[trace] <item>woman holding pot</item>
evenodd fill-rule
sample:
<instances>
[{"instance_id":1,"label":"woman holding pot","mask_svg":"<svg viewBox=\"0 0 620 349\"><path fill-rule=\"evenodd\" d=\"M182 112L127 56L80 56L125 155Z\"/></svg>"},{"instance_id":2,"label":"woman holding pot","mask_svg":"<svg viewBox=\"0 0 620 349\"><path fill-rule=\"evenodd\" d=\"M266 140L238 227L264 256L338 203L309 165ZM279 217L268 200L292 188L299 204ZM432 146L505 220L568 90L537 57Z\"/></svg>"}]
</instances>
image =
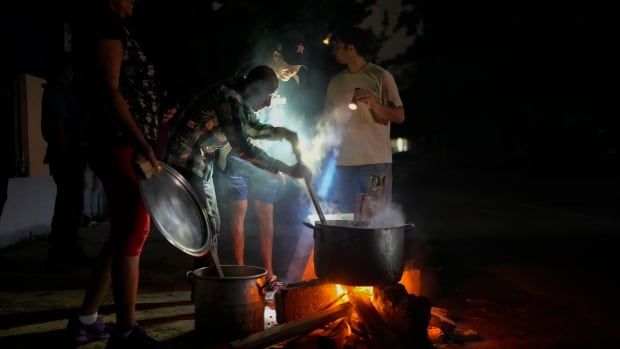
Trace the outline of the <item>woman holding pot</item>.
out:
<instances>
[{"instance_id":1,"label":"woman holding pot","mask_svg":"<svg viewBox=\"0 0 620 349\"><path fill-rule=\"evenodd\" d=\"M154 70L136 41L123 25L123 20L132 15L135 0L96 0L93 16L83 17L77 23L78 30L74 36L81 70L81 97L88 115L90 165L102 181L109 206L110 236L104 246L88 287L78 316L71 318L67 326L67 334L72 341L82 343L110 336L107 348L155 348L159 345L136 322L135 309L139 276L139 262L141 251L150 229L150 219L139 192L138 177L134 164L137 157L145 157L156 169L159 165L151 144L157 139L160 100L154 77ZM114 331L108 331L97 312L110 285L112 286L117 319Z\"/></svg>"}]
</instances>

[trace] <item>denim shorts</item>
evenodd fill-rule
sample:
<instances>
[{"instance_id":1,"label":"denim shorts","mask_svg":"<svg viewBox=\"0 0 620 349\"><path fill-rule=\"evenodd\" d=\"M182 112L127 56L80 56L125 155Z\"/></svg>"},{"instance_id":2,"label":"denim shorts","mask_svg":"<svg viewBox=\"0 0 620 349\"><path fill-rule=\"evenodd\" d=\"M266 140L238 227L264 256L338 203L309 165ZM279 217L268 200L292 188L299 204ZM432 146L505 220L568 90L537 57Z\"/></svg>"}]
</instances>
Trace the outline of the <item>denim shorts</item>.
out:
<instances>
[{"instance_id":1,"label":"denim shorts","mask_svg":"<svg viewBox=\"0 0 620 349\"><path fill-rule=\"evenodd\" d=\"M248 162L233 156L229 156L227 160L227 167L225 172L230 182L230 188L229 192L232 200L239 201L250 199L256 200L267 203L274 203L280 184L277 175L264 170L257 167Z\"/></svg>"}]
</instances>

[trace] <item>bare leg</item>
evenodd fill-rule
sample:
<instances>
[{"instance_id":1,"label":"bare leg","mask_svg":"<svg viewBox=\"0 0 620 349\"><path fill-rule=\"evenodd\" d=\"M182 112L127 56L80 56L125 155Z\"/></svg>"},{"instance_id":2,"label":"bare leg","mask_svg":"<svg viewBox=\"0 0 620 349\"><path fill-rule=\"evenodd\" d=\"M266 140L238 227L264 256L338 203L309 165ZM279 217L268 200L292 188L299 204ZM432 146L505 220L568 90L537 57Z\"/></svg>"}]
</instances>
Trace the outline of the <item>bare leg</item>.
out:
<instances>
[{"instance_id":1,"label":"bare leg","mask_svg":"<svg viewBox=\"0 0 620 349\"><path fill-rule=\"evenodd\" d=\"M231 236L233 247L233 253L236 264L240 265L244 265L244 222L247 210L248 204L247 200L232 201L231 228Z\"/></svg>"},{"instance_id":2,"label":"bare leg","mask_svg":"<svg viewBox=\"0 0 620 349\"><path fill-rule=\"evenodd\" d=\"M129 256L115 255L112 260L112 285L116 309L117 319L117 327L120 332L126 332L132 329L136 324L135 308L137 301L137 294L139 275L139 256Z\"/></svg>"},{"instance_id":3,"label":"bare leg","mask_svg":"<svg viewBox=\"0 0 620 349\"><path fill-rule=\"evenodd\" d=\"M106 295L111 284L111 260L110 251L106 243L102 249L92 274L88 285L86 291L82 306L80 311L80 315L88 315L96 313L99 307Z\"/></svg>"},{"instance_id":4,"label":"bare leg","mask_svg":"<svg viewBox=\"0 0 620 349\"><path fill-rule=\"evenodd\" d=\"M117 329L121 332L126 332L132 329L136 325L135 312L135 307L137 300L137 292L139 276L139 256L123 256L121 255L111 256L106 245L103 250L98 263L92 277L91 282L87 290L81 310L81 315L89 315L97 312L112 282L112 285L117 317Z\"/></svg>"},{"instance_id":5,"label":"bare leg","mask_svg":"<svg viewBox=\"0 0 620 349\"><path fill-rule=\"evenodd\" d=\"M268 281L272 277L273 273L272 259L273 239L274 235L273 214L273 204L257 200L253 200L253 201L259 224L259 229L261 245L262 260L264 265L268 272L267 277Z\"/></svg>"},{"instance_id":6,"label":"bare leg","mask_svg":"<svg viewBox=\"0 0 620 349\"><path fill-rule=\"evenodd\" d=\"M313 251L314 243L313 230L303 227L302 226L295 251L287 272L286 281L289 282L297 282L303 280L307 280L317 278L314 274Z\"/></svg>"}]
</instances>

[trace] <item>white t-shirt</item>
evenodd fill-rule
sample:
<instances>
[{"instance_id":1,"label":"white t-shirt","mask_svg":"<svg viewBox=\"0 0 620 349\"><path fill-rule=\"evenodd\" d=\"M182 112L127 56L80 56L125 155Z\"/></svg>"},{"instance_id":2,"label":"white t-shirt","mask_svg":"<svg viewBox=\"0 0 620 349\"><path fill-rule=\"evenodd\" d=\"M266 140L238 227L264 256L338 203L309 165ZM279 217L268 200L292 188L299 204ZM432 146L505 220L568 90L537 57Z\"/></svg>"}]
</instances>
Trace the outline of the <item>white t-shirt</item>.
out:
<instances>
[{"instance_id":1,"label":"white t-shirt","mask_svg":"<svg viewBox=\"0 0 620 349\"><path fill-rule=\"evenodd\" d=\"M345 69L332 78L328 86L325 105L325 111L333 125L341 134L337 164L343 166L350 166L387 163L392 163L392 154L390 142L390 123L375 118L365 103L358 103L358 109L353 111L348 108L356 88L370 90L381 104L398 107L403 105L393 76L386 70L379 66L369 62L362 70L356 73L352 73Z\"/></svg>"}]
</instances>

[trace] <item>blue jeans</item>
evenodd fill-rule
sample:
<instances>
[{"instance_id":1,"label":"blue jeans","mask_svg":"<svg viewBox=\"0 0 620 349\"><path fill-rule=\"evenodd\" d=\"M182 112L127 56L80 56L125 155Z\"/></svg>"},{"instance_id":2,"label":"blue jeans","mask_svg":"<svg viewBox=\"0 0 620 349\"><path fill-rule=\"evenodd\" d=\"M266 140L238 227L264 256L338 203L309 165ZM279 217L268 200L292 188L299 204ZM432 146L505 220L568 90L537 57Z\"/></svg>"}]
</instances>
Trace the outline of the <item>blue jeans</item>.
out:
<instances>
[{"instance_id":1,"label":"blue jeans","mask_svg":"<svg viewBox=\"0 0 620 349\"><path fill-rule=\"evenodd\" d=\"M381 164L377 164L353 166L336 166L336 176L334 192L334 198L336 202L341 208L343 213L350 213L354 212L355 200L358 193L367 193L369 190L369 180L372 175L385 175L386 179L385 184L386 188L387 202L391 202L392 190L392 176L391 163L385 163Z\"/></svg>"},{"instance_id":2,"label":"blue jeans","mask_svg":"<svg viewBox=\"0 0 620 349\"><path fill-rule=\"evenodd\" d=\"M105 194L100 180L88 166L85 171L84 180L85 184L84 197L84 216L91 218L96 217L100 218L105 217L106 213Z\"/></svg>"}]
</instances>

